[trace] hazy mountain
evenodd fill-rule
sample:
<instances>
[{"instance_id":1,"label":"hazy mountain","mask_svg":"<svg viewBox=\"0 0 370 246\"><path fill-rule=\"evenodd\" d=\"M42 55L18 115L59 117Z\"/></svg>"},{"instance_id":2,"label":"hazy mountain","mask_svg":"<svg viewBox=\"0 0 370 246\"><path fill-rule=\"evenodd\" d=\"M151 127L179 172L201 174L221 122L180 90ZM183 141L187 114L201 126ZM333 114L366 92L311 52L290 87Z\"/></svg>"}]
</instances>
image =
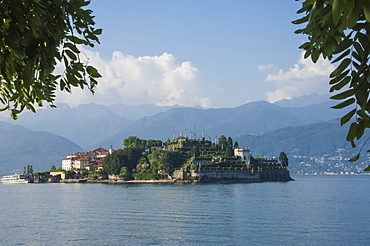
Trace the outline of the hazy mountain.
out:
<instances>
[{"instance_id":1,"label":"hazy mountain","mask_svg":"<svg viewBox=\"0 0 370 246\"><path fill-rule=\"evenodd\" d=\"M325 102L329 101L329 99L330 95L328 94L320 95L316 93L313 93L309 95L305 95L298 97L297 97L290 99L285 99L275 102L274 104L281 107L301 107L308 106Z\"/></svg>"},{"instance_id":2,"label":"hazy mountain","mask_svg":"<svg viewBox=\"0 0 370 246\"><path fill-rule=\"evenodd\" d=\"M282 150L289 156L297 155L312 156L321 156L327 154L333 154L339 149L344 149L353 152L353 150L350 143L345 140L348 129L346 126L341 127L338 119L325 122L321 122L308 125L293 127L289 127L280 129L259 135L252 135L248 134L240 135L233 139L238 142L240 147L250 147L253 155L279 156L278 155Z\"/></svg>"},{"instance_id":3,"label":"hazy mountain","mask_svg":"<svg viewBox=\"0 0 370 246\"><path fill-rule=\"evenodd\" d=\"M350 143L346 141L346 137L349 125L340 126L339 119L326 122L321 122L303 126L285 128L259 135L241 135L233 139L238 142L240 147L250 147L252 155L261 157L264 156L269 158L278 157L280 152L284 151L287 155L289 159L289 167L292 173L323 173L327 172L331 173L362 172L369 164L370 155L366 152L370 147L369 143L365 145L362 151L360 150L364 142L370 137L367 132L357 144L357 148L353 149ZM348 160L359 153L361 153L361 158L356 162L349 162Z\"/></svg>"},{"instance_id":4,"label":"hazy mountain","mask_svg":"<svg viewBox=\"0 0 370 246\"><path fill-rule=\"evenodd\" d=\"M0 153L0 174L5 175L13 172L16 170L23 172L23 166L32 165L35 171L46 171L50 169L51 165L55 165L57 167L61 167L61 160L66 157L66 155L82 150L82 148L74 143L67 139L50 133L38 131L31 131L21 126L11 124L4 122L0 122L0 149L2 150Z\"/></svg>"},{"instance_id":5,"label":"hazy mountain","mask_svg":"<svg viewBox=\"0 0 370 246\"><path fill-rule=\"evenodd\" d=\"M111 111L107 106L94 104L83 104L73 108L70 107L66 104L57 104L57 108L39 109L36 114L31 112L26 112L21 115L17 121L8 118L8 122L16 123L34 131L45 131L65 137L79 145L85 147L100 140L114 135L132 123L132 121L124 118Z\"/></svg>"},{"instance_id":6,"label":"hazy mountain","mask_svg":"<svg viewBox=\"0 0 370 246\"><path fill-rule=\"evenodd\" d=\"M291 126L297 126L334 119L339 117L345 113L340 110L330 109L331 102L327 102L300 108L285 108L263 101L249 103L235 108L211 109L179 108L174 108L162 113L140 119L135 122L114 136L109 138L101 142L104 146L112 144L114 146L122 146L122 140L131 135L137 136L141 138L166 139L172 138L174 131L177 138L180 132L185 134L185 130L188 135L196 133L197 137L200 137L203 128L205 131L205 137L213 139L221 134L233 137L242 134L260 134Z\"/></svg>"},{"instance_id":7,"label":"hazy mountain","mask_svg":"<svg viewBox=\"0 0 370 246\"><path fill-rule=\"evenodd\" d=\"M169 109L181 106L157 106L150 104L135 106L130 106L122 104L109 105L109 106L93 104L82 104L77 107L71 107L66 104L61 103L55 108L48 108L38 109L37 113L27 112L23 112L17 121L7 118L1 118L10 123L16 123L34 131L45 131L65 137L76 143L86 149L92 145L96 146L101 144L101 140L113 136L124 129L136 120L145 116L149 116L161 112L167 111Z\"/></svg>"},{"instance_id":8,"label":"hazy mountain","mask_svg":"<svg viewBox=\"0 0 370 246\"><path fill-rule=\"evenodd\" d=\"M157 106L153 104L147 104L135 106L120 104L115 104L113 105L109 105L107 106L111 111L124 118L134 121L144 117L154 115L158 113L164 112L172 108L182 107L178 105L170 106Z\"/></svg>"},{"instance_id":9,"label":"hazy mountain","mask_svg":"<svg viewBox=\"0 0 370 246\"><path fill-rule=\"evenodd\" d=\"M343 110L334 110L329 108L336 103L331 101L302 107L283 107L263 101L249 103L233 108L208 109L180 107L159 107L152 105L129 106L120 104L107 106L94 104L84 104L72 108L65 104L58 104L58 109L39 109L36 114L29 112L22 113L17 121L8 118L8 122L20 124L33 131L46 131L67 138L87 150L99 147L109 148L111 144L115 148L121 148L123 139L129 136L134 135L141 138L170 139L175 132L176 138L181 133L195 136L200 137L204 128L206 138L213 139L222 134L234 137L241 134L260 134L291 126L298 126L338 118L345 114ZM135 119L143 115L148 115L134 121L127 118Z\"/></svg>"}]
</instances>

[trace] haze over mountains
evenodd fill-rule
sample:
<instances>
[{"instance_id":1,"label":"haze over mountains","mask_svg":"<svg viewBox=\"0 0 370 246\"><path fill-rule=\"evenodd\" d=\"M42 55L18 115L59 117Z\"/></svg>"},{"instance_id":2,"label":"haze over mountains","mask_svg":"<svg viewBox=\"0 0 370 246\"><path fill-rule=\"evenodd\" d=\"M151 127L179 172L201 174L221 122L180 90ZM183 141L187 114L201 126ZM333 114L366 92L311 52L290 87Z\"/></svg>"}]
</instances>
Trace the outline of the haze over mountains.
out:
<instances>
[{"instance_id":1,"label":"haze over mountains","mask_svg":"<svg viewBox=\"0 0 370 246\"><path fill-rule=\"evenodd\" d=\"M65 104L59 104L57 109L39 109L36 114L28 112L22 114L18 120L7 119L6 122L16 123L33 131L35 141L41 142L45 140L37 140L36 135L42 135L41 131L51 134L57 135L70 140L77 145L67 144L70 152L65 153L63 157L70 153L79 151L81 147L86 150L91 150L98 147L108 148L112 145L114 149L122 148L123 139L129 136L135 136L146 139L172 139L173 135L177 137L180 133L200 137L204 128L205 137L213 140L221 135L230 136L241 141L241 146L245 147L241 136L261 135L289 127L284 133L288 140L289 132L293 132L293 127L297 127L340 118L346 111L330 109L336 102L323 100L323 96L312 95L290 100L296 107L287 107L289 101L278 102L273 104L263 101L253 102L233 108L207 109L181 107L177 106L169 107L162 107L151 105L130 106L124 105L112 105L108 106L92 104L81 105L72 108ZM19 133L16 138L6 140L12 142L25 142ZM34 153L43 156L49 150L46 146L44 151ZM0 131L0 139L5 139L2 135L6 133L6 128ZM21 155L24 147L17 147L13 145ZM252 146L249 141L254 138L249 137L244 143ZM52 160L42 166L51 167ZM346 143L343 136L339 136L340 141ZM324 126L318 125L312 128L325 128ZM306 139L310 137L303 134L301 138ZM264 146L254 147L256 151ZM0 167L5 165L0 162ZM315 103L317 99L321 103ZM256 143L260 140L254 139ZM332 123L322 123L332 125ZM3 153L11 153L7 151Z\"/></svg>"},{"instance_id":2,"label":"haze over mountains","mask_svg":"<svg viewBox=\"0 0 370 246\"><path fill-rule=\"evenodd\" d=\"M50 165L61 166L61 160L68 154L78 151L82 151L82 148L69 140L65 138L46 132L29 130L21 126L0 121L0 147L2 151L0 153L0 174L7 174L19 169L22 174L23 172L23 167L31 164L34 168L34 171L42 171L49 170Z\"/></svg>"}]
</instances>

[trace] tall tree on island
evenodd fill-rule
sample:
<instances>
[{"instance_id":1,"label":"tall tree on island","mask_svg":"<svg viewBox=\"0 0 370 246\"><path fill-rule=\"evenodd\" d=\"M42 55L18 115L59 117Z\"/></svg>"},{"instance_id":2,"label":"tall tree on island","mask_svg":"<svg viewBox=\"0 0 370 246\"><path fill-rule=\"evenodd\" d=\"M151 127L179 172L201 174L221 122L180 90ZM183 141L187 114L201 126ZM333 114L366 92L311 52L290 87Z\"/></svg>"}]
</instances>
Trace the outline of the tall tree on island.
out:
<instances>
[{"instance_id":1,"label":"tall tree on island","mask_svg":"<svg viewBox=\"0 0 370 246\"><path fill-rule=\"evenodd\" d=\"M225 150L225 155L226 157L230 157L234 156L234 153L232 147L231 148L228 144Z\"/></svg>"},{"instance_id":2,"label":"tall tree on island","mask_svg":"<svg viewBox=\"0 0 370 246\"><path fill-rule=\"evenodd\" d=\"M280 152L279 159L280 162L283 167L284 168L288 168L286 167L290 164L289 163L287 156L284 152Z\"/></svg>"},{"instance_id":3,"label":"tall tree on island","mask_svg":"<svg viewBox=\"0 0 370 246\"><path fill-rule=\"evenodd\" d=\"M233 147L233 141L231 137L229 136L227 140L228 146L230 146L231 150Z\"/></svg>"},{"instance_id":4,"label":"tall tree on island","mask_svg":"<svg viewBox=\"0 0 370 246\"><path fill-rule=\"evenodd\" d=\"M225 150L228 143L227 144L227 140L225 136L226 135L221 135L218 140L218 145L220 146L221 150Z\"/></svg>"},{"instance_id":5,"label":"tall tree on island","mask_svg":"<svg viewBox=\"0 0 370 246\"><path fill-rule=\"evenodd\" d=\"M239 145L237 141L235 141L234 144L234 149L238 149L239 147Z\"/></svg>"}]
</instances>

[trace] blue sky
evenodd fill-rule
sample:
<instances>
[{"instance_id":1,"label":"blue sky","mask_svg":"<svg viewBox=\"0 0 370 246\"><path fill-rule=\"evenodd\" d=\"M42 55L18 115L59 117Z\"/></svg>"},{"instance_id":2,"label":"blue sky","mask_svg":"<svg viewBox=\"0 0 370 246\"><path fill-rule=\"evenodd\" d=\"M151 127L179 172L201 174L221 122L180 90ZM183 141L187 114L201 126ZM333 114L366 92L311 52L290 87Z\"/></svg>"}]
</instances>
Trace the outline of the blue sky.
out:
<instances>
[{"instance_id":1,"label":"blue sky","mask_svg":"<svg viewBox=\"0 0 370 246\"><path fill-rule=\"evenodd\" d=\"M97 67L103 76L99 83L95 96L91 96L87 91L76 90L70 95L64 93L58 95L57 101L73 105L92 102L102 104L122 103L132 105L151 103L158 105L169 105L178 104L188 106L200 105L206 108L235 107L251 101L264 100L272 102L315 92L323 94L328 92L327 78L333 67L327 61L321 60L316 64L302 59L299 45L305 41L306 37L294 34L297 27L290 23L299 17L296 12L302 4L293 0L238 1L214 0L163 1L147 0L93 0L88 7L94 11L96 27L103 28L103 33L100 38L101 44L90 50L83 50L89 58L89 62Z\"/></svg>"}]
</instances>

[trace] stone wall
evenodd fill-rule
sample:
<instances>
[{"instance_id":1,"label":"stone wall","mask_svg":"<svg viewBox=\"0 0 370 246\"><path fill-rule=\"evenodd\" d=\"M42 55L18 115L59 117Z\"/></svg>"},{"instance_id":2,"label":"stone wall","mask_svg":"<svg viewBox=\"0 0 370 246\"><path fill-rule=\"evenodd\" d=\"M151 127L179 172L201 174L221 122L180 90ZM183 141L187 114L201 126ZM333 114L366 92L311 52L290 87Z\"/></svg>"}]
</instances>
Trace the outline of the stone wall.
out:
<instances>
[{"instance_id":1,"label":"stone wall","mask_svg":"<svg viewBox=\"0 0 370 246\"><path fill-rule=\"evenodd\" d=\"M260 180L260 173L258 172L254 172L253 175L250 171L246 170L191 170L190 172L191 176L193 179L204 180L215 180L230 179L251 180Z\"/></svg>"},{"instance_id":2,"label":"stone wall","mask_svg":"<svg viewBox=\"0 0 370 246\"><path fill-rule=\"evenodd\" d=\"M290 173L289 170L263 170L261 173L261 179L263 179L265 181L289 181L294 180L290 177Z\"/></svg>"},{"instance_id":3,"label":"stone wall","mask_svg":"<svg viewBox=\"0 0 370 246\"><path fill-rule=\"evenodd\" d=\"M178 180L191 180L206 181L229 180L233 180L256 181L289 181L294 180L290 176L289 170L267 170L251 172L248 170L189 170L185 170L181 169L174 172L173 177Z\"/></svg>"}]
</instances>

